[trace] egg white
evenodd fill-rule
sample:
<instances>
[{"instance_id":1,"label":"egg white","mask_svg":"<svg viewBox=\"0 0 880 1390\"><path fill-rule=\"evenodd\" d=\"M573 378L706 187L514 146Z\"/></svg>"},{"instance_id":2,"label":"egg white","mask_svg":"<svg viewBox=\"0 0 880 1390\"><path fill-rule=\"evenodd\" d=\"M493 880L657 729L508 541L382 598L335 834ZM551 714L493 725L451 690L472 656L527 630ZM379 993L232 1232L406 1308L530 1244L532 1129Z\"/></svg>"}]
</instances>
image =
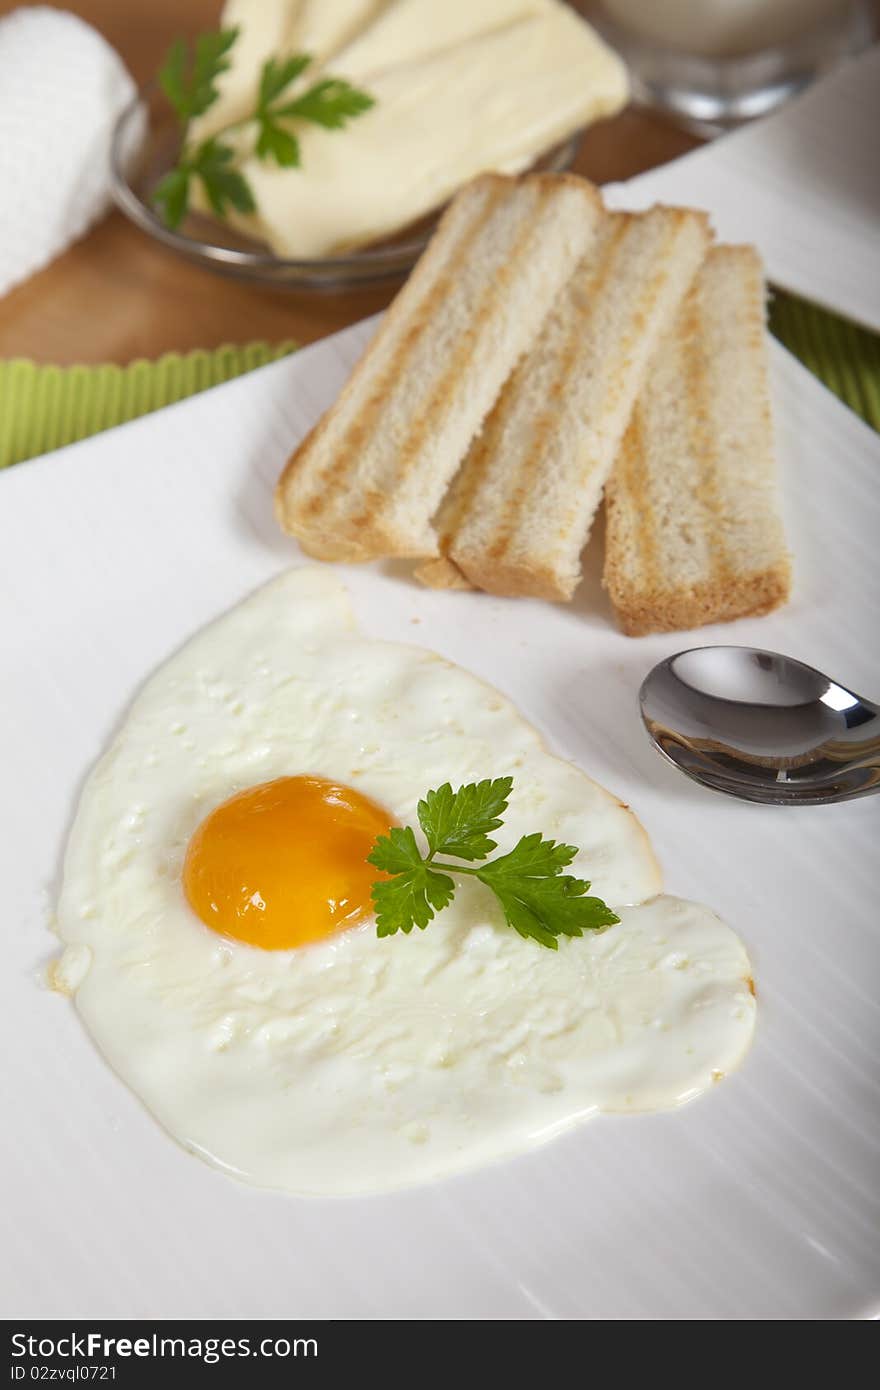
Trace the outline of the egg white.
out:
<instances>
[{"instance_id":1,"label":"egg white","mask_svg":"<svg viewBox=\"0 0 880 1390\"><path fill-rule=\"evenodd\" d=\"M739 939L706 908L659 896L659 872L644 832L628 809L574 767L552 756L510 703L475 677L424 650L362 639L354 630L345 589L328 569L290 570L198 635L152 677L85 787L68 845L57 923L67 949L56 971L105 1057L171 1134L187 1147L250 1182L303 1194L374 1192L435 1178L529 1148L597 1112L667 1109L700 1093L736 1065L748 1047L755 1019L748 959ZM511 773L516 787L498 840L500 852L534 829L581 847L572 871L592 880L592 890L622 912L620 925L548 951L510 931L485 887L462 879L454 902L425 931L378 940L372 923L298 950L270 952L219 937L200 922L184 900L179 876L188 839L206 812L239 789L296 772L345 782L379 801L401 822L415 824L415 805L428 787Z\"/></svg>"}]
</instances>

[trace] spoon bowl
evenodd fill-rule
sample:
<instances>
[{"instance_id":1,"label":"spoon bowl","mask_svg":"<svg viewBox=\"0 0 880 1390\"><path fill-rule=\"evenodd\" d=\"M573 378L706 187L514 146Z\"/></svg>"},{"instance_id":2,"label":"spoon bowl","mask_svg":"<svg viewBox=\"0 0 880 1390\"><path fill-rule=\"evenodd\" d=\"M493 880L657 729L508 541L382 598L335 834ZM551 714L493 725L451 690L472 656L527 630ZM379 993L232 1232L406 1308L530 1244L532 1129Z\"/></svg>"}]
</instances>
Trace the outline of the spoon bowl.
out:
<instances>
[{"instance_id":1,"label":"spoon bowl","mask_svg":"<svg viewBox=\"0 0 880 1390\"><path fill-rule=\"evenodd\" d=\"M647 675L639 694L643 724L659 751L683 773L711 789L749 801L777 805L828 804L880 791L880 708L837 683L813 667L777 653L747 647L717 646L688 649L661 662Z\"/></svg>"}]
</instances>

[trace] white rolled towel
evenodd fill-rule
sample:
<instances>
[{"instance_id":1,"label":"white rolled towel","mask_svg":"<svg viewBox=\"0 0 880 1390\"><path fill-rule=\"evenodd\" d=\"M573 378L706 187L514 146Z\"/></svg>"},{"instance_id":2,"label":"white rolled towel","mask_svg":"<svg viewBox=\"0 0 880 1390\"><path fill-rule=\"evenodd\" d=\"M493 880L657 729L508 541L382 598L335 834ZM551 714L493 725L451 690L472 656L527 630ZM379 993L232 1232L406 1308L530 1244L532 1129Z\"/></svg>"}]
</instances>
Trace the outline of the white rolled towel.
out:
<instances>
[{"instance_id":1,"label":"white rolled towel","mask_svg":"<svg viewBox=\"0 0 880 1390\"><path fill-rule=\"evenodd\" d=\"M0 20L0 252L0 296L53 259L81 235L105 212L110 198L109 149L114 120L135 94L134 84L115 50L88 24L69 13L40 6L19 8Z\"/></svg>"}]
</instances>

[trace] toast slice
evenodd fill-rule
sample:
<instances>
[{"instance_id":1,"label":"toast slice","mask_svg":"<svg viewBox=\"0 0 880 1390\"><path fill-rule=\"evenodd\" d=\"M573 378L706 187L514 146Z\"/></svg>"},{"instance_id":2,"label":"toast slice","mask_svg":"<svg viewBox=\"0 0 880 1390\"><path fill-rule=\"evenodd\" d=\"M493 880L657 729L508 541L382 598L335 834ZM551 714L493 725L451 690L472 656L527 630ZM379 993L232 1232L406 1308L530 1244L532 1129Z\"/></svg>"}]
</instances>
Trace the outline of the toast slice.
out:
<instances>
[{"instance_id":1,"label":"toast slice","mask_svg":"<svg viewBox=\"0 0 880 1390\"><path fill-rule=\"evenodd\" d=\"M607 517L604 580L621 630L630 635L676 630L768 612L787 600L790 587L790 567L778 505L766 360L765 291L760 259L749 246L719 246L709 254L671 330L655 356L606 491Z\"/></svg>"},{"instance_id":2,"label":"toast slice","mask_svg":"<svg viewBox=\"0 0 880 1390\"><path fill-rule=\"evenodd\" d=\"M479 437L474 442L436 521L441 551L471 584L499 595L527 595L569 601L580 579L580 556L649 361L663 331L671 321L708 248L710 236L706 215L686 209L656 207L643 214L611 213L604 215L593 243L557 299L535 343L507 381ZM444 586L455 572L448 567L420 568L422 581Z\"/></svg>"},{"instance_id":3,"label":"toast slice","mask_svg":"<svg viewBox=\"0 0 880 1390\"><path fill-rule=\"evenodd\" d=\"M282 529L298 537L307 553L325 560L362 560L379 556L431 556L438 552L431 520L471 441L516 362L533 341L554 300L584 254L601 219L601 200L591 184L569 175L529 174L516 179L489 173L474 180L452 201L430 244L336 402L292 456L276 488L276 510Z\"/></svg>"}]
</instances>

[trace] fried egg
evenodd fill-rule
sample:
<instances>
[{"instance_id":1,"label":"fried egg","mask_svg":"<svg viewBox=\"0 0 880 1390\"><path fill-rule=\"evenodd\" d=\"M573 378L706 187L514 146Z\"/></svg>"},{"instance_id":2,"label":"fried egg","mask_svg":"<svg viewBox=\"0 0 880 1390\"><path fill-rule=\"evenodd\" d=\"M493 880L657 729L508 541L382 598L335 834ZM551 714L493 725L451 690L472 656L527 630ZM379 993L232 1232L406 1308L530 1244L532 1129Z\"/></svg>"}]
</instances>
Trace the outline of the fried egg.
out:
<instances>
[{"instance_id":1,"label":"fried egg","mask_svg":"<svg viewBox=\"0 0 880 1390\"><path fill-rule=\"evenodd\" d=\"M659 895L659 871L645 833L628 808L573 766L555 758L508 700L467 672L417 647L366 640L354 629L346 592L330 570L302 568L284 574L191 640L146 684L85 787L69 839L57 917L65 951L54 971L107 1060L174 1139L227 1172L258 1185L306 1195L377 1192L438 1178L529 1149L596 1114L670 1109L702 1092L738 1064L750 1044L755 1012L748 958L739 938L706 907ZM571 870L619 912L620 924L548 950L510 930L486 887L462 876L454 900L424 931L378 939L368 893L377 872L364 862L375 837L394 824L416 824L416 806L428 788L511 774L515 781L497 853L533 830L580 847Z\"/></svg>"}]
</instances>

